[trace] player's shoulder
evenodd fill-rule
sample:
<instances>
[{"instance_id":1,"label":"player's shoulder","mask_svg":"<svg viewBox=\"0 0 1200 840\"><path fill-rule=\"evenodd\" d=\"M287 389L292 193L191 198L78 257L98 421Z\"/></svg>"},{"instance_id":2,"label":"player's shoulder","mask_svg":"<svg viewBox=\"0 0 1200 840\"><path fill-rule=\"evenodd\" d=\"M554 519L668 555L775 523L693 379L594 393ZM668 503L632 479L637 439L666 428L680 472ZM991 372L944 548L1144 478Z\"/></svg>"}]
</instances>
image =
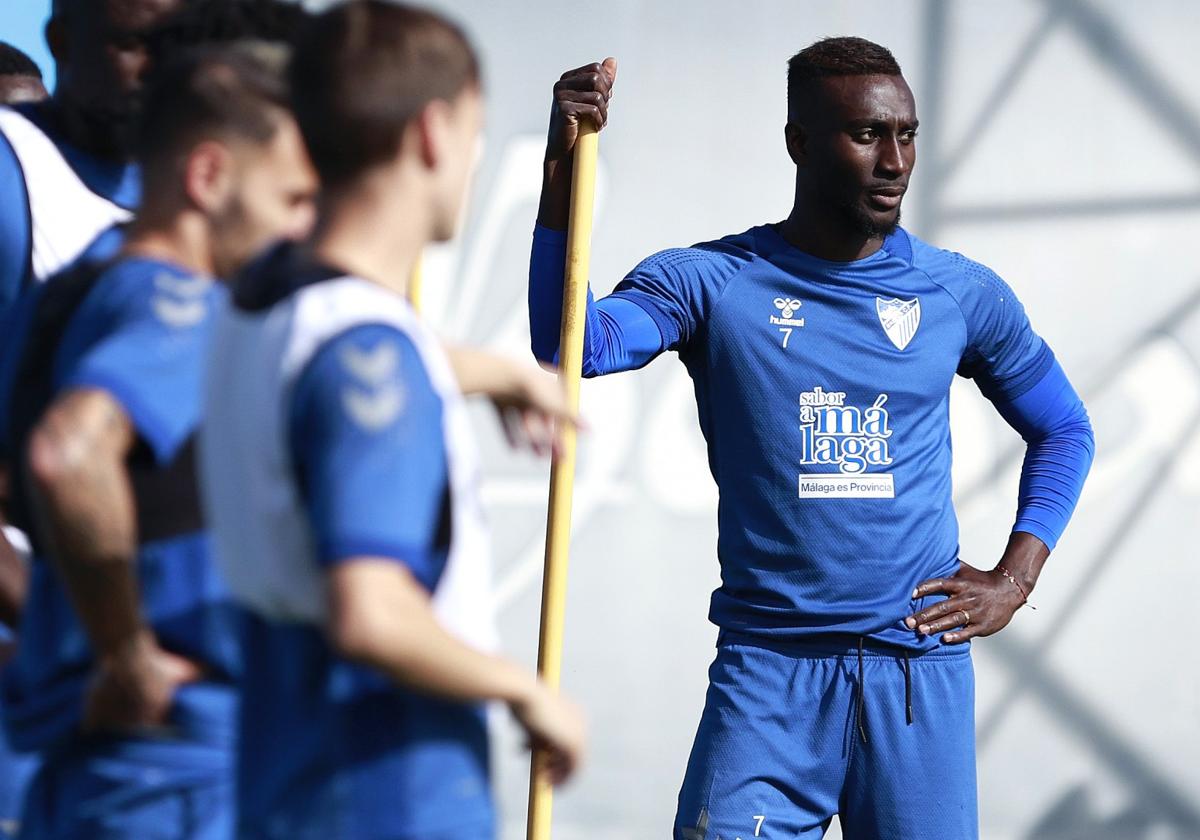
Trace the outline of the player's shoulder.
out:
<instances>
[{"instance_id":1,"label":"player's shoulder","mask_svg":"<svg viewBox=\"0 0 1200 840\"><path fill-rule=\"evenodd\" d=\"M414 338L396 324L383 321L357 323L328 338L314 356L302 376L297 392L300 402L309 402L308 410L322 410L312 402L323 403L326 410L333 409L365 434L379 432L400 424L408 425L415 421L435 423L442 410L443 401Z\"/></svg>"},{"instance_id":2,"label":"player's shoulder","mask_svg":"<svg viewBox=\"0 0 1200 840\"><path fill-rule=\"evenodd\" d=\"M962 304L984 298L1013 296L1012 290L997 272L982 262L970 258L959 252L934 246L901 229L911 255L910 260L912 265L926 274L938 285Z\"/></svg>"},{"instance_id":3,"label":"player's shoulder","mask_svg":"<svg viewBox=\"0 0 1200 840\"><path fill-rule=\"evenodd\" d=\"M57 145L54 140L43 127L33 105L0 105L0 173L18 173L24 176L24 166L21 159L23 155L39 159L56 153Z\"/></svg>"},{"instance_id":4,"label":"player's shoulder","mask_svg":"<svg viewBox=\"0 0 1200 840\"><path fill-rule=\"evenodd\" d=\"M112 260L97 265L98 274L94 288L87 301L90 308L104 308L122 316L122 320L137 321L154 321L171 330L187 330L201 327L209 322L224 293L220 285L207 276L198 275L178 265L160 260L136 257Z\"/></svg>"},{"instance_id":5,"label":"player's shoulder","mask_svg":"<svg viewBox=\"0 0 1200 840\"><path fill-rule=\"evenodd\" d=\"M341 375L367 383L408 378L428 378L417 344L413 337L396 324L385 321L367 321L345 328L324 342L320 352L337 363L334 365Z\"/></svg>"},{"instance_id":6,"label":"player's shoulder","mask_svg":"<svg viewBox=\"0 0 1200 840\"><path fill-rule=\"evenodd\" d=\"M693 271L700 271L720 279L728 279L754 262L759 257L760 249L757 235L761 230L761 226L713 240L703 241L687 247L668 248L650 255L639 264L638 269L646 271L662 271L674 273Z\"/></svg>"}]
</instances>

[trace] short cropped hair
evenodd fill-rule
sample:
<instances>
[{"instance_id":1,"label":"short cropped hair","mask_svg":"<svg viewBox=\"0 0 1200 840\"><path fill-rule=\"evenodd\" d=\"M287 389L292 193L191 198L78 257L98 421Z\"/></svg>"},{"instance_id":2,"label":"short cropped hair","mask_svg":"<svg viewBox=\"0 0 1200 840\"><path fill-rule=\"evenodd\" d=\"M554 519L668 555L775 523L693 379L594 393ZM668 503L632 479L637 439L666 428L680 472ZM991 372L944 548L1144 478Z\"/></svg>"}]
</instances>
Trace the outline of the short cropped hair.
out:
<instances>
[{"instance_id":1,"label":"short cropped hair","mask_svg":"<svg viewBox=\"0 0 1200 840\"><path fill-rule=\"evenodd\" d=\"M901 68L891 52L883 46L859 37L830 37L818 41L797 53L788 61L787 88L789 118L795 116L804 102L811 94L813 83L824 78L865 75L902 76Z\"/></svg>"},{"instance_id":2,"label":"short cropped hair","mask_svg":"<svg viewBox=\"0 0 1200 840\"><path fill-rule=\"evenodd\" d=\"M208 137L237 137L256 143L266 143L273 138L289 106L290 96L286 80L287 48L262 42L245 41L226 45L211 45L185 50L158 65L153 65L145 81L144 103L136 149L137 158L148 170L188 149L190 145Z\"/></svg>"},{"instance_id":3,"label":"short cropped hair","mask_svg":"<svg viewBox=\"0 0 1200 840\"><path fill-rule=\"evenodd\" d=\"M381 0L351 0L311 19L303 26L294 51L289 75L293 93L293 109L315 169L326 187L346 184L397 155L403 131L427 104L435 100L454 101L468 86L480 84L480 70L477 55L461 29L437 13Z\"/></svg>"},{"instance_id":4,"label":"short cropped hair","mask_svg":"<svg viewBox=\"0 0 1200 840\"><path fill-rule=\"evenodd\" d=\"M0 75L7 76L21 76L42 79L42 73L37 64L25 53L18 48L6 42L0 41Z\"/></svg>"},{"instance_id":5,"label":"short cropped hair","mask_svg":"<svg viewBox=\"0 0 1200 840\"><path fill-rule=\"evenodd\" d=\"M146 38L152 62L165 61L180 50L199 46L248 40L267 41L291 44L302 22L309 16L299 4L290 0L190 0L156 26Z\"/></svg>"}]
</instances>

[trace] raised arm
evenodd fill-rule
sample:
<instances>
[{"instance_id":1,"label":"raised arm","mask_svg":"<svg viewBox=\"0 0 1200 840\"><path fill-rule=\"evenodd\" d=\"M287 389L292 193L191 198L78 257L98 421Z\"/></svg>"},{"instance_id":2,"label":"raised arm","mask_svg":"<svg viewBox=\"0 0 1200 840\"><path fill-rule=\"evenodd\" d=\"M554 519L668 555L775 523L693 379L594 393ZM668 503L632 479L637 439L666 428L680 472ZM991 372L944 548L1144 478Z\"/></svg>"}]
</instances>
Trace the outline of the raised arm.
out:
<instances>
[{"instance_id":1,"label":"raised arm","mask_svg":"<svg viewBox=\"0 0 1200 840\"><path fill-rule=\"evenodd\" d=\"M544 163L544 174L537 221L541 227L564 232L568 227L574 146L578 136L581 121L588 120L602 130L607 123L608 108L617 74L617 60L610 57L599 63L594 63L565 72L555 84L552 109Z\"/></svg>"},{"instance_id":2,"label":"raised arm","mask_svg":"<svg viewBox=\"0 0 1200 840\"><path fill-rule=\"evenodd\" d=\"M739 267L738 258L719 244L658 252L638 265L609 296L596 301L589 290L584 334L583 375L592 376L640 368L665 350L683 351L705 321L712 305ZM541 362L554 365L557 358L561 320L572 158L580 120L590 119L602 126L607 123L609 101L616 72L616 60L608 60L569 71L555 84L538 221L535 229L530 268L529 305L532 350Z\"/></svg>"},{"instance_id":3,"label":"raised arm","mask_svg":"<svg viewBox=\"0 0 1200 840\"><path fill-rule=\"evenodd\" d=\"M559 343L574 147L581 121L588 120L602 128L608 123L608 106L617 74L617 60L610 58L565 72L555 86L544 164L543 182L530 267L529 304L532 345L535 356L545 364L556 364ZM636 305L612 298L597 304L589 290L583 368L585 377L641 367L663 349L662 337L652 318Z\"/></svg>"}]
</instances>

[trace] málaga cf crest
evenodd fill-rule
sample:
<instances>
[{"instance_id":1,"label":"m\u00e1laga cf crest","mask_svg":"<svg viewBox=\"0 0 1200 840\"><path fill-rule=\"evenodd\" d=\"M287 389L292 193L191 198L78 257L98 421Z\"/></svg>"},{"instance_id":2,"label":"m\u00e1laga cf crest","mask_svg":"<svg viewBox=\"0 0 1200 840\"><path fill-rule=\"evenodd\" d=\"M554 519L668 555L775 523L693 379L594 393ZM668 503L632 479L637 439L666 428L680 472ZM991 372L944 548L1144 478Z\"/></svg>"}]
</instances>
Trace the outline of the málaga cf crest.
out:
<instances>
[{"instance_id":1,"label":"m\u00e1laga cf crest","mask_svg":"<svg viewBox=\"0 0 1200 840\"><path fill-rule=\"evenodd\" d=\"M876 306L879 319L886 334L897 349L904 350L910 342L918 329L921 313L919 298L906 301L894 298L889 300L876 297Z\"/></svg>"}]
</instances>

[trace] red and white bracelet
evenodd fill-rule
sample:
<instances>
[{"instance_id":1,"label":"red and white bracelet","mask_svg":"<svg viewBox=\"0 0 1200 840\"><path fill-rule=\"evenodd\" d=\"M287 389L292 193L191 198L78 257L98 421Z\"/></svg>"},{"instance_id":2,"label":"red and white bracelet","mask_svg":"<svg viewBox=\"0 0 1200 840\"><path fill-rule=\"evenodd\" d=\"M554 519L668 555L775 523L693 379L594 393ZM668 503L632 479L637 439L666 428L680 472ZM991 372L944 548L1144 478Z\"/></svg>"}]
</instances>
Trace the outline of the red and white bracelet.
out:
<instances>
[{"instance_id":1,"label":"red and white bracelet","mask_svg":"<svg viewBox=\"0 0 1200 840\"><path fill-rule=\"evenodd\" d=\"M1024 603L1030 606L1030 608L1036 610L1036 606L1028 603L1028 594L1024 588L1014 575L1002 565L995 567L1004 577L1011 581L1021 594L1023 598Z\"/></svg>"}]
</instances>

